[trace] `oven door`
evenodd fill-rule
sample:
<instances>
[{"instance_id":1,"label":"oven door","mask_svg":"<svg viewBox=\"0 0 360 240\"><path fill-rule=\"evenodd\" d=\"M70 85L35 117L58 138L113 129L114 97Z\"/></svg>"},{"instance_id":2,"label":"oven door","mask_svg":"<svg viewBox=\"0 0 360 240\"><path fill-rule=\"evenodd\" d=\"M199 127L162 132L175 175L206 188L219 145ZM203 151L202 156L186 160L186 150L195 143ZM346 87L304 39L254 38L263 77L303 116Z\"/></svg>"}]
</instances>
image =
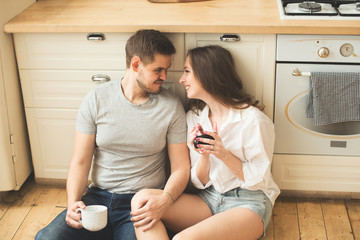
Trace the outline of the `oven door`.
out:
<instances>
[{"instance_id":1,"label":"oven door","mask_svg":"<svg viewBox=\"0 0 360 240\"><path fill-rule=\"evenodd\" d=\"M283 63L277 63L276 68L275 109L274 119L276 136L275 149L275 153L293 154L332 155L355 156L360 156L360 122L355 122L339 123L320 126L315 126L313 118L307 118L306 111L306 107L308 103L309 85L309 77L292 75L293 70L297 68L302 72L354 72L359 71L359 65L309 64Z\"/></svg>"}]
</instances>

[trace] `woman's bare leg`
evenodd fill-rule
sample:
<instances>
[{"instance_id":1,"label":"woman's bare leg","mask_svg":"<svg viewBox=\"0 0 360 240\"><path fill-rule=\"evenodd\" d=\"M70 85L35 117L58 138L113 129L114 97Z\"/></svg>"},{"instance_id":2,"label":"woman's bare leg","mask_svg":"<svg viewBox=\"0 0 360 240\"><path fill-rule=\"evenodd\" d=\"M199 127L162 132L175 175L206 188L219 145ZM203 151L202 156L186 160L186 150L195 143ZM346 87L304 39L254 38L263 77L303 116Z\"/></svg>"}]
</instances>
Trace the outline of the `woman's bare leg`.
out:
<instances>
[{"instance_id":1,"label":"woman's bare leg","mask_svg":"<svg viewBox=\"0 0 360 240\"><path fill-rule=\"evenodd\" d=\"M199 196L192 194L182 194L179 198L165 214L162 219L162 220L168 228L175 232L179 232L189 227L202 221L207 218L212 216L211 211L207 205Z\"/></svg>"},{"instance_id":2,"label":"woman's bare leg","mask_svg":"<svg viewBox=\"0 0 360 240\"><path fill-rule=\"evenodd\" d=\"M232 240L236 240L240 239L245 240L251 240L260 238L263 232L263 223L260 217L255 213L248 209L244 208L238 207L226 211L212 216L212 217L206 219L195 225L190 227L179 233L172 240L217 240L221 239Z\"/></svg>"},{"instance_id":3,"label":"woman's bare leg","mask_svg":"<svg viewBox=\"0 0 360 240\"><path fill-rule=\"evenodd\" d=\"M144 232L142 227L135 228L135 232L138 240L169 240L166 229L163 223L165 223L168 228L175 232L178 232L213 215L205 202L201 198L196 195L188 194L182 194L169 209L165 214L162 219L162 220L155 224L151 229ZM138 193L142 194L162 194L162 190L149 189ZM132 201L133 207L135 207L137 199L137 195L135 195Z\"/></svg>"}]
</instances>

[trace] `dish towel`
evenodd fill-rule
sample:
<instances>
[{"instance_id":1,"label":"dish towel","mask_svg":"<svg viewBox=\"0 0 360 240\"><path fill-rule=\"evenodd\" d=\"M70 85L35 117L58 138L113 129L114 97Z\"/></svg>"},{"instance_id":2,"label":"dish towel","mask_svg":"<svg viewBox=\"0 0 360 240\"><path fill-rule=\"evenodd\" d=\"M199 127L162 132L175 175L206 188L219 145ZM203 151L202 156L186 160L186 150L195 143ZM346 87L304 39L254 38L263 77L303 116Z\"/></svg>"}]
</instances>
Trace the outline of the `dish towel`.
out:
<instances>
[{"instance_id":1,"label":"dish towel","mask_svg":"<svg viewBox=\"0 0 360 240\"><path fill-rule=\"evenodd\" d=\"M307 110L307 118L313 118L316 126L342 122L356 121L360 121L360 73L344 72L311 72L310 83L310 89Z\"/></svg>"}]
</instances>

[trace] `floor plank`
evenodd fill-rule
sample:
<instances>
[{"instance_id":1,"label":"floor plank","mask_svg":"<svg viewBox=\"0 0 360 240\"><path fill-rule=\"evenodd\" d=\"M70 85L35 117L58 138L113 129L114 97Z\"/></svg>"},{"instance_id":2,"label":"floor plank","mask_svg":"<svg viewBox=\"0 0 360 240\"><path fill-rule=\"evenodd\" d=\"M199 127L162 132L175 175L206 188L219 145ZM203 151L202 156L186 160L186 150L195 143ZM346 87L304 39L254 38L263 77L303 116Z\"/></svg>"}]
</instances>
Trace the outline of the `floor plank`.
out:
<instances>
[{"instance_id":1,"label":"floor plank","mask_svg":"<svg viewBox=\"0 0 360 240\"><path fill-rule=\"evenodd\" d=\"M300 239L299 234L299 229L297 211L297 205L296 200L290 199L279 199L275 204L273 211L274 227L274 239L279 240L285 240L289 239L293 240Z\"/></svg>"},{"instance_id":2,"label":"floor plank","mask_svg":"<svg viewBox=\"0 0 360 240\"><path fill-rule=\"evenodd\" d=\"M10 206L6 213L3 217L0 222L0 240L11 240L16 233L22 223L35 203L42 189L42 185L38 185L33 181L25 182L25 186L21 188L18 192L13 192L17 196L10 205Z\"/></svg>"},{"instance_id":3,"label":"floor plank","mask_svg":"<svg viewBox=\"0 0 360 240\"><path fill-rule=\"evenodd\" d=\"M61 187L44 187L35 204L29 213L27 217L17 232L13 240L33 240L37 232L44 227L49 223L61 212L66 208L66 192L65 188Z\"/></svg>"},{"instance_id":4,"label":"floor plank","mask_svg":"<svg viewBox=\"0 0 360 240\"><path fill-rule=\"evenodd\" d=\"M276 202L273 211L272 218L267 228L266 235L262 240L295 240L299 239L304 240L335 240L339 239L344 240L360 240L360 200L343 200L339 199L333 200L320 200L300 198L280 197ZM22 188L18 191L12 191L2 197L0 204L0 240L32 240L38 231L52 221L52 219L65 209L66 205L66 191L64 186L44 186L44 184L36 184L33 179L26 182Z\"/></svg>"},{"instance_id":5,"label":"floor plank","mask_svg":"<svg viewBox=\"0 0 360 240\"><path fill-rule=\"evenodd\" d=\"M354 237L355 240L360 240L360 200L349 200L345 202L347 208L348 214L352 228L353 233Z\"/></svg>"},{"instance_id":6,"label":"floor plank","mask_svg":"<svg viewBox=\"0 0 360 240\"><path fill-rule=\"evenodd\" d=\"M297 204L299 220L300 236L302 240L327 240L326 231L322 211L321 202L316 201L312 200L313 201L303 200L298 200Z\"/></svg>"},{"instance_id":7,"label":"floor plank","mask_svg":"<svg viewBox=\"0 0 360 240\"><path fill-rule=\"evenodd\" d=\"M322 205L324 220L326 227L328 240L352 240L354 239L351 228L350 221L349 221L345 205L343 200L325 200L321 203Z\"/></svg>"}]
</instances>

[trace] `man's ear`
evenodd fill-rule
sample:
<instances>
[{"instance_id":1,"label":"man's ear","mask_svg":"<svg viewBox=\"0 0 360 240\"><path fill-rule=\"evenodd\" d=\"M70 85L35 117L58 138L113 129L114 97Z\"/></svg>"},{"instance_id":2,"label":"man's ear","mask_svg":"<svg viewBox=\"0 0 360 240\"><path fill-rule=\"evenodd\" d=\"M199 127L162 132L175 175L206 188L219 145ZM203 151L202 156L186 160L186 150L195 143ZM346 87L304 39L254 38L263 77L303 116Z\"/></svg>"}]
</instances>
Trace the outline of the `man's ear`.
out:
<instances>
[{"instance_id":1,"label":"man's ear","mask_svg":"<svg viewBox=\"0 0 360 240\"><path fill-rule=\"evenodd\" d=\"M141 60L138 56L134 56L131 61L131 67L134 72L137 72L139 70L139 66L141 62Z\"/></svg>"}]
</instances>

